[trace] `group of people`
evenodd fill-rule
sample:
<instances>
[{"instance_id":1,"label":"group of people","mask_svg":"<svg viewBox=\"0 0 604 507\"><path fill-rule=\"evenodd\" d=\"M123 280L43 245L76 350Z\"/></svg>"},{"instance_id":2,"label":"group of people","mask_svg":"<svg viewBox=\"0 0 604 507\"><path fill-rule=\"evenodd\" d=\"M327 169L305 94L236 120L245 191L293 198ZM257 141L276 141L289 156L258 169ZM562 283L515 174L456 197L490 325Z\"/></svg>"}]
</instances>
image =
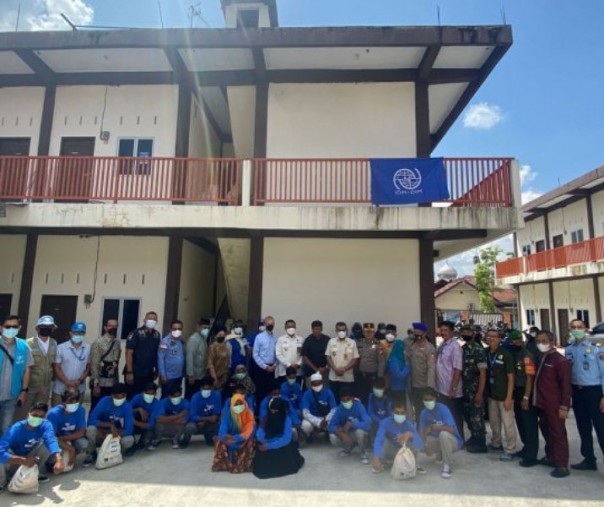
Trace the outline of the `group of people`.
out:
<instances>
[{"instance_id":1,"label":"group of people","mask_svg":"<svg viewBox=\"0 0 604 507\"><path fill-rule=\"evenodd\" d=\"M538 331L526 341L520 331L489 329L482 338L470 324L457 330L452 322L442 322L438 330L442 342L436 347L428 337L427 326L418 321L401 337L395 325L356 324L350 332L345 322L336 323L334 337L326 336L321 321L311 322L312 333L305 338L298 334L294 320L284 322L284 332L278 337L273 316L262 319L250 334L239 320L228 333L226 328L201 318L194 333L184 340L182 321L174 320L164 338L157 330L157 313L148 311L142 325L127 336L123 361L117 319L106 320L102 335L89 344L85 338L88 327L81 321L70 326L69 340L58 345L52 336L57 327L52 316L41 316L35 324L36 335L27 339L18 338L22 323L16 315L2 319L0 351L0 486L20 466L41 462L54 474L71 470L81 454L84 467L94 463L98 446L108 434L118 438L126 457L143 448L151 453L166 438L175 450L187 447L194 435L201 435L214 452L212 471L252 472L260 479L296 473L305 463L299 448L323 440L339 447L341 456L356 454L378 474L403 446L433 457L442 464L441 477L452 478L454 452L463 449L470 453L499 452L501 461L519 460L520 466L551 465L553 478L569 476L569 453L565 422L572 404L580 436L583 461L571 467L582 470L597 470L592 433L593 428L604 452L604 348L588 338L583 321L571 321L573 343L566 348L566 357L556 349L554 336L548 331ZM546 443L545 456L538 460L539 427ZM90 410L87 417L83 403L87 384L90 389ZM487 411L492 434L487 447L485 417ZM519 435L523 449L516 450ZM470 437L465 441L464 424ZM426 472L417 464L416 473Z\"/></svg>"}]
</instances>

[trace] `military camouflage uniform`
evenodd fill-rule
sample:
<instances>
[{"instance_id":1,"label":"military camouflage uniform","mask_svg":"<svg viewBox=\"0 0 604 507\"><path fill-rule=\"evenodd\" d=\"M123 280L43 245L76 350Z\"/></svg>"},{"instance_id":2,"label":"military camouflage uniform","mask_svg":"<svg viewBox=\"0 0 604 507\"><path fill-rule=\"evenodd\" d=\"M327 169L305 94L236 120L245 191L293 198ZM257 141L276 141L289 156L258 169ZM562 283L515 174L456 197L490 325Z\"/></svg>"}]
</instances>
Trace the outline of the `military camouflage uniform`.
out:
<instances>
[{"instance_id":1,"label":"military camouflage uniform","mask_svg":"<svg viewBox=\"0 0 604 507\"><path fill-rule=\"evenodd\" d=\"M465 343L463 350L463 372L462 376L463 394L463 413L464 419L471 433L471 443L481 446L485 444L486 437L484 419L484 404L478 407L474 403L474 398L478 390L480 374L481 369L487 370L487 360L485 348L474 340ZM459 429L461 434L462 428Z\"/></svg>"}]
</instances>

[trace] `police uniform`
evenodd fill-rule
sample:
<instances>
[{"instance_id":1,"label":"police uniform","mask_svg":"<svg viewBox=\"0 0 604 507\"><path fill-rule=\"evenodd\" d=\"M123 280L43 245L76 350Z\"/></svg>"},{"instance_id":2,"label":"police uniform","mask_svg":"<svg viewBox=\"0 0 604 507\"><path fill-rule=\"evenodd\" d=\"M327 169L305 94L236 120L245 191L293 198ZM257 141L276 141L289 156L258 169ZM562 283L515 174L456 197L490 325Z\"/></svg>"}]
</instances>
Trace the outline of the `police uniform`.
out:
<instances>
[{"instance_id":1,"label":"police uniform","mask_svg":"<svg viewBox=\"0 0 604 507\"><path fill-rule=\"evenodd\" d=\"M523 449L518 453L524 460L525 464L531 464L537 462L537 457L539 445L538 426L538 415L537 410L532 401L532 390L527 396L526 389L529 376L536 377L537 365L533 356L524 346L517 349L511 346L511 352L513 356L515 365L514 380L514 391L513 395L514 403L514 413L519 435L523 445ZM526 399L528 406L528 410L522 409L522 402Z\"/></svg>"},{"instance_id":2,"label":"police uniform","mask_svg":"<svg viewBox=\"0 0 604 507\"><path fill-rule=\"evenodd\" d=\"M486 350L478 343L474 340L470 340L464 345L463 352L463 371L462 375L463 393L463 413L464 419L471 433L471 443L478 448L486 448L486 433L484 419L484 400L482 405L478 406L474 403L474 398L478 392L480 375L481 370L487 371L487 363Z\"/></svg>"},{"instance_id":3,"label":"police uniform","mask_svg":"<svg viewBox=\"0 0 604 507\"><path fill-rule=\"evenodd\" d=\"M593 446L592 425L595 430L600 447L604 454L604 414L599 410L604 391L604 347L599 343L595 343L587 338L579 342L574 343L566 347L566 358L571 362L572 396L572 406L575 414L578 431L581 439L581 453L585 460L586 464L595 466L595 456Z\"/></svg>"}]
</instances>

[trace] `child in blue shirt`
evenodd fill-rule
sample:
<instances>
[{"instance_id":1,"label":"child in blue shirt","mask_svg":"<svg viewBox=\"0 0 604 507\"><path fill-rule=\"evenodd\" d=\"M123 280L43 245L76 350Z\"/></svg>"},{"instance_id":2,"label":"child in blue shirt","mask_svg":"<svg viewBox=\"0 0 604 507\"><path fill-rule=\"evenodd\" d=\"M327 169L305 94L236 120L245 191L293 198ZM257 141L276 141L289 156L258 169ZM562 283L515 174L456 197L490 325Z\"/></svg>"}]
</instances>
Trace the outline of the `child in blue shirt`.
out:
<instances>
[{"instance_id":1,"label":"child in blue shirt","mask_svg":"<svg viewBox=\"0 0 604 507\"><path fill-rule=\"evenodd\" d=\"M361 460L363 464L368 464L369 460L366 451L368 432L371 427L371 420L364 407L360 401L353 398L352 388L346 385L340 389L340 405L337 406L328 426L330 442L336 446L342 447L341 455L349 455L354 448L359 446L361 454Z\"/></svg>"},{"instance_id":2,"label":"child in blue shirt","mask_svg":"<svg viewBox=\"0 0 604 507\"><path fill-rule=\"evenodd\" d=\"M300 406L302 395L302 390L296 368L291 367L286 368L286 381L281 384L281 395L285 398L289 400L291 404L298 413L299 418L301 415L300 410Z\"/></svg>"},{"instance_id":3,"label":"child in blue shirt","mask_svg":"<svg viewBox=\"0 0 604 507\"><path fill-rule=\"evenodd\" d=\"M301 429L307 439L311 439L314 434L319 434L323 432L327 432L329 422L333 416L337 405L333 392L328 388L324 387L321 373L317 372L310 376L311 385L311 389L306 390L302 397L300 405L303 419L301 425Z\"/></svg>"},{"instance_id":4,"label":"child in blue shirt","mask_svg":"<svg viewBox=\"0 0 604 507\"><path fill-rule=\"evenodd\" d=\"M373 438L378 430L380 423L392 414L392 404L390 398L385 395L385 382L383 378L377 378L374 383L373 388L373 392L368 396L367 407L368 415L372 421L372 425L370 435Z\"/></svg>"},{"instance_id":5,"label":"child in blue shirt","mask_svg":"<svg viewBox=\"0 0 604 507\"><path fill-rule=\"evenodd\" d=\"M156 397L157 391L157 386L154 382L150 382L145 385L144 391L134 396L130 402L132 408L132 412L134 429L134 435L140 435L137 443L131 448L133 451L147 447L150 443L152 439L154 427L152 419L152 415L157 409L160 402Z\"/></svg>"},{"instance_id":6,"label":"child in blue shirt","mask_svg":"<svg viewBox=\"0 0 604 507\"><path fill-rule=\"evenodd\" d=\"M187 433L187 423L189 419L190 408L190 404L182 395L182 389L178 386L172 386L168 394L168 397L161 400L156 410L152 415L151 422L154 428L154 440L146 449L153 451L160 442L162 438L167 437L172 439L172 448L175 449L185 448L189 443L191 435Z\"/></svg>"},{"instance_id":7,"label":"child in blue shirt","mask_svg":"<svg viewBox=\"0 0 604 507\"><path fill-rule=\"evenodd\" d=\"M72 470L75 464L77 454L86 453L89 447L89 443L86 437L86 419L85 410L80 403L80 391L66 390L61 397L63 403L53 408L48 412L47 419L52 425L60 447L64 451L69 455L69 461L65 467L65 472Z\"/></svg>"},{"instance_id":8,"label":"child in blue shirt","mask_svg":"<svg viewBox=\"0 0 604 507\"><path fill-rule=\"evenodd\" d=\"M200 391L194 394L190 403L190 410L186 433L188 435L203 434L207 446L213 446L218 430L221 411L221 395L219 391L213 389L213 382L212 378L207 376L201 380L200 387Z\"/></svg>"}]
</instances>

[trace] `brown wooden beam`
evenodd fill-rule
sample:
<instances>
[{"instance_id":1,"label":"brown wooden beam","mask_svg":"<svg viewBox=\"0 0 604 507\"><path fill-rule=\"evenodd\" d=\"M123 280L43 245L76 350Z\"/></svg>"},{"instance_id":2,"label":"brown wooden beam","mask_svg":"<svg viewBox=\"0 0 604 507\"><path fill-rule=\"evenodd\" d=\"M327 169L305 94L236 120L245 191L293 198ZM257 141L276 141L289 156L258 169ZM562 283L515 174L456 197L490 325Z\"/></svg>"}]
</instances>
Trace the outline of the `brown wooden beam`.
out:
<instances>
[{"instance_id":1,"label":"brown wooden beam","mask_svg":"<svg viewBox=\"0 0 604 507\"><path fill-rule=\"evenodd\" d=\"M592 279L593 281L593 285L595 308L595 322L599 324L602 320L602 307L601 294L599 284L599 275L594 275Z\"/></svg>"},{"instance_id":2,"label":"brown wooden beam","mask_svg":"<svg viewBox=\"0 0 604 507\"><path fill-rule=\"evenodd\" d=\"M56 86L53 84L48 84L45 88L40 126L39 137L37 151L37 156L48 156L49 154L51 138L53 127L53 121L55 109L56 93Z\"/></svg>"},{"instance_id":3,"label":"brown wooden beam","mask_svg":"<svg viewBox=\"0 0 604 507\"><path fill-rule=\"evenodd\" d=\"M426 50L418 68L418 80L424 81L428 80L433 69L433 66L437 58L441 48L440 44L436 45L429 46Z\"/></svg>"},{"instance_id":4,"label":"brown wooden beam","mask_svg":"<svg viewBox=\"0 0 604 507\"><path fill-rule=\"evenodd\" d=\"M269 86L267 82L262 82L257 84L256 89L255 117L254 132L254 158L265 158L267 153L267 135L268 113L268 90Z\"/></svg>"},{"instance_id":5,"label":"brown wooden beam","mask_svg":"<svg viewBox=\"0 0 604 507\"><path fill-rule=\"evenodd\" d=\"M247 323L248 329L254 329L258 320L262 315L262 300L263 278L264 256L264 237L260 235L255 235L251 237L250 260L249 282L248 295L248 318Z\"/></svg>"},{"instance_id":6,"label":"brown wooden beam","mask_svg":"<svg viewBox=\"0 0 604 507\"><path fill-rule=\"evenodd\" d=\"M27 331L27 327L30 310L33 282L38 240L38 234L32 233L27 234L25 252L23 263L21 282L17 312L22 321L22 329Z\"/></svg>"},{"instance_id":7,"label":"brown wooden beam","mask_svg":"<svg viewBox=\"0 0 604 507\"><path fill-rule=\"evenodd\" d=\"M47 84L53 82L55 78L55 72L37 55L33 51L25 49L18 49L14 51L24 63L31 68L40 79L43 82Z\"/></svg>"},{"instance_id":8,"label":"brown wooden beam","mask_svg":"<svg viewBox=\"0 0 604 507\"><path fill-rule=\"evenodd\" d=\"M434 242L430 240L419 239L419 262L420 310L421 320L428 328L428 335L433 342L435 335L435 328L436 322L434 292L434 260L433 256Z\"/></svg>"},{"instance_id":9,"label":"brown wooden beam","mask_svg":"<svg viewBox=\"0 0 604 507\"><path fill-rule=\"evenodd\" d=\"M166 280L163 319L163 331L166 332L169 328L171 321L178 318L180 285L182 266L183 236L170 236L169 241Z\"/></svg>"}]
</instances>

